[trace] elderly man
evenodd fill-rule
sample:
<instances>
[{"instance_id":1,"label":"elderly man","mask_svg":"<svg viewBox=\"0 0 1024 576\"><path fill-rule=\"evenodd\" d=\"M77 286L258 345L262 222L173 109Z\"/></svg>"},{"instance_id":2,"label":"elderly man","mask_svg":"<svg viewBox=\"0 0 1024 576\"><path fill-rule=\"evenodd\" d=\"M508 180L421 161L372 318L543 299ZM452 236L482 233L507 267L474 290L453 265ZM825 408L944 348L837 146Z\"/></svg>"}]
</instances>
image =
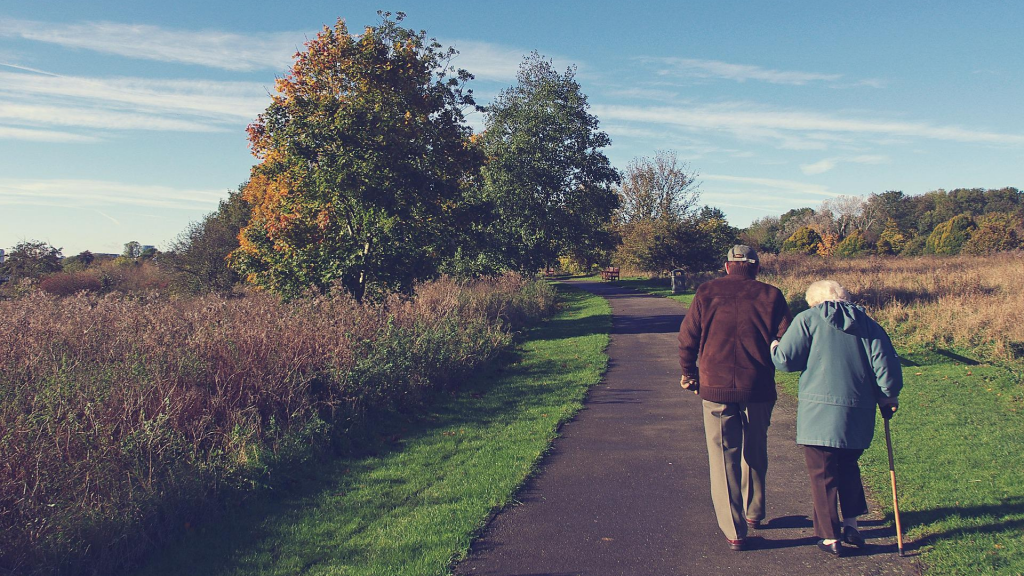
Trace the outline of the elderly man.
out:
<instances>
[{"instance_id":1,"label":"elderly man","mask_svg":"<svg viewBox=\"0 0 1024 576\"><path fill-rule=\"evenodd\" d=\"M759 264L756 252L748 246L737 245L730 249L725 266L728 275L700 285L679 332L679 357L682 370L681 387L697 392L702 400L705 431L710 467L712 499L718 522L731 550L744 550L748 528L757 528L765 516L765 478L767 470L767 431L776 399L775 370L769 348L771 341L781 338L793 318L780 289L756 280Z\"/></svg>"}]
</instances>

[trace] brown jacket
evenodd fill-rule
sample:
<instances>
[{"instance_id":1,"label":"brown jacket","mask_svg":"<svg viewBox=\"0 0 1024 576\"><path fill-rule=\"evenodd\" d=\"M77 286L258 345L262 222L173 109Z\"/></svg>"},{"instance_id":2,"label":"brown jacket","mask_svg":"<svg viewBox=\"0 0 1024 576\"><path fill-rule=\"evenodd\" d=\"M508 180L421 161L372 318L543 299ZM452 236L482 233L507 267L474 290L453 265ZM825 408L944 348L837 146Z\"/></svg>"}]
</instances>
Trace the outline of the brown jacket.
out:
<instances>
[{"instance_id":1,"label":"brown jacket","mask_svg":"<svg viewBox=\"0 0 1024 576\"><path fill-rule=\"evenodd\" d=\"M699 379L699 396L705 400L722 403L733 402L766 402L776 400L775 371L769 348L771 341L782 337L793 317L780 290L770 285L738 275L727 275L699 286L679 331L679 357L683 375Z\"/></svg>"}]
</instances>

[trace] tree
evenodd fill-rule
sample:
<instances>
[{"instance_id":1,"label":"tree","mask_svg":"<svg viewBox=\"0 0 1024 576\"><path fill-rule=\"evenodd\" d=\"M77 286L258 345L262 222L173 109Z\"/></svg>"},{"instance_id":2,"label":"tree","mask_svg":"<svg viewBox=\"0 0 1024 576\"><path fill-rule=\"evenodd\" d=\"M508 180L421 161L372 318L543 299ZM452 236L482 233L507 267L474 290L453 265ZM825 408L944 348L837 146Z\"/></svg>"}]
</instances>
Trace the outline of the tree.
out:
<instances>
[{"instance_id":1,"label":"tree","mask_svg":"<svg viewBox=\"0 0 1024 576\"><path fill-rule=\"evenodd\" d=\"M868 254L871 248L870 244L866 241L864 233L859 230L854 230L841 241L840 241L833 251L833 255L840 258L852 258Z\"/></svg>"},{"instance_id":2,"label":"tree","mask_svg":"<svg viewBox=\"0 0 1024 576\"><path fill-rule=\"evenodd\" d=\"M95 259L95 255L86 249L75 256L65 258L62 262L62 271L71 273L82 271L89 267Z\"/></svg>"},{"instance_id":3,"label":"tree","mask_svg":"<svg viewBox=\"0 0 1024 576\"><path fill-rule=\"evenodd\" d=\"M968 240L963 246L962 253L980 255L1012 250L1024 247L1024 223L1012 214L993 212L979 217L975 220L977 228L972 231Z\"/></svg>"},{"instance_id":4,"label":"tree","mask_svg":"<svg viewBox=\"0 0 1024 576\"><path fill-rule=\"evenodd\" d=\"M5 260L0 266L0 276L7 276L12 282L24 278L37 278L50 273L61 271L61 250L41 241L21 241L7 254Z\"/></svg>"},{"instance_id":5,"label":"tree","mask_svg":"<svg viewBox=\"0 0 1024 576\"><path fill-rule=\"evenodd\" d=\"M680 164L674 151L658 151L653 158L644 157L635 159L628 165L617 192L620 200L614 219L621 242L616 252L616 262L631 268L657 273L686 266L687 242L696 223L687 221L692 218L694 206L699 198L699 191L695 181L696 175L684 164Z\"/></svg>"},{"instance_id":6,"label":"tree","mask_svg":"<svg viewBox=\"0 0 1024 576\"><path fill-rule=\"evenodd\" d=\"M972 232L976 227L970 215L966 214L960 214L936 226L926 240L925 249L925 254L955 255L960 253L963 247L967 242Z\"/></svg>"},{"instance_id":7,"label":"tree","mask_svg":"<svg viewBox=\"0 0 1024 576\"><path fill-rule=\"evenodd\" d=\"M124 244L122 255L125 258L135 260L141 257L142 251L142 247L140 243L134 240Z\"/></svg>"},{"instance_id":8,"label":"tree","mask_svg":"<svg viewBox=\"0 0 1024 576\"><path fill-rule=\"evenodd\" d=\"M869 228L873 222L874 216L871 212L865 210L866 206L866 201L862 197L847 195L842 195L824 200L818 212L829 213L834 222L833 227L829 232L837 233L840 238L845 238L853 229L863 230Z\"/></svg>"},{"instance_id":9,"label":"tree","mask_svg":"<svg viewBox=\"0 0 1024 576\"><path fill-rule=\"evenodd\" d=\"M227 260L232 251L239 247L238 233L248 224L251 212L250 207L242 197L243 184L237 192L231 192L227 199L220 201L217 211L208 214L200 221L192 223L172 244L169 250L160 259L160 265L174 272L178 278L175 285L189 293L229 292L242 278L229 266Z\"/></svg>"},{"instance_id":10,"label":"tree","mask_svg":"<svg viewBox=\"0 0 1024 576\"><path fill-rule=\"evenodd\" d=\"M871 236L880 235L887 225L889 221L893 221L898 228L905 231L913 229L913 210L912 201L901 191L887 191L880 194L872 193L865 202L864 211L870 219L870 223L862 229Z\"/></svg>"},{"instance_id":11,"label":"tree","mask_svg":"<svg viewBox=\"0 0 1024 576\"><path fill-rule=\"evenodd\" d=\"M754 248L759 252L777 253L781 250L782 242L778 237L780 230L780 218L773 216L766 216L755 220L745 229L741 231L739 237L741 242Z\"/></svg>"},{"instance_id":12,"label":"tree","mask_svg":"<svg viewBox=\"0 0 1024 576\"><path fill-rule=\"evenodd\" d=\"M885 255L895 255L901 253L911 238L910 234L902 230L896 220L890 218L881 232L876 243L876 250L878 254Z\"/></svg>"},{"instance_id":13,"label":"tree","mask_svg":"<svg viewBox=\"0 0 1024 576\"><path fill-rule=\"evenodd\" d=\"M816 217L816 211L809 207L788 210L779 217L777 237L777 243L782 250L786 240L790 238L798 229L807 225Z\"/></svg>"},{"instance_id":14,"label":"tree","mask_svg":"<svg viewBox=\"0 0 1024 576\"><path fill-rule=\"evenodd\" d=\"M490 228L491 243L508 266L523 270L535 270L553 264L559 255L585 252L596 252L611 245L611 236L606 225L618 203L612 187L620 178L601 149L611 144L609 137L599 129L598 119L590 113L587 99L575 79L575 69L571 67L560 75L547 60L534 51L519 67L516 85L502 91L486 109L488 115L481 143L488 160L483 170L485 199L493 206L495 219Z\"/></svg>"},{"instance_id":15,"label":"tree","mask_svg":"<svg viewBox=\"0 0 1024 576\"><path fill-rule=\"evenodd\" d=\"M724 254L738 239L739 231L728 223L721 209L705 206L683 220L682 254L679 263L672 268L682 268L692 272L713 271L721 268Z\"/></svg>"},{"instance_id":16,"label":"tree","mask_svg":"<svg viewBox=\"0 0 1024 576\"><path fill-rule=\"evenodd\" d=\"M807 254L816 254L822 237L810 226L803 226L796 230L783 244L783 251Z\"/></svg>"},{"instance_id":17,"label":"tree","mask_svg":"<svg viewBox=\"0 0 1024 576\"><path fill-rule=\"evenodd\" d=\"M622 177L621 185L618 189L620 204L616 215L619 222L626 224L635 220L682 219L691 214L701 195L696 180L697 174L684 163L679 163L675 151L656 151L654 158L641 157L631 161Z\"/></svg>"},{"instance_id":18,"label":"tree","mask_svg":"<svg viewBox=\"0 0 1024 576\"><path fill-rule=\"evenodd\" d=\"M231 255L231 264L251 282L291 297L313 286L327 290L336 281L358 298L371 291L409 290L415 281L435 275L441 262L456 251L453 231L469 225L463 202L464 184L479 168L482 159L468 140L471 130L464 124L463 108L474 104L471 92L462 87L472 76L463 70L454 71L449 64L456 52L426 38L425 32L401 28L404 14L381 12L381 23L353 37L341 20L309 41L286 76L278 79L271 105L248 127L250 146L258 161L242 194L252 208L251 218L240 234L240 246Z\"/></svg>"}]
</instances>

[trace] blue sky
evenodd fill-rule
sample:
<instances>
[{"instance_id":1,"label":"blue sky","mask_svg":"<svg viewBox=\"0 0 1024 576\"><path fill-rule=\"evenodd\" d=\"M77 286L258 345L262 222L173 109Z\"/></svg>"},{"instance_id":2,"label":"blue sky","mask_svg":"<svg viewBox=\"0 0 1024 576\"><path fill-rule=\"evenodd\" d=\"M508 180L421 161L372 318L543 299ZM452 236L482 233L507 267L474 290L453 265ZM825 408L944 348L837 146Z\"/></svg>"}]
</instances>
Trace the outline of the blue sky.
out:
<instances>
[{"instance_id":1,"label":"blue sky","mask_svg":"<svg viewBox=\"0 0 1024 576\"><path fill-rule=\"evenodd\" d=\"M892 189L915 195L940 188L1024 186L1024 115L1018 110L1024 86L1024 4L1016 2L708 2L420 1L388 5L359 1L313 2L145 2L78 0L0 4L0 249L31 239L47 241L72 256L80 251L117 252L130 240L163 247L245 180L254 161L246 146L244 127L268 104L275 77L285 74L295 51L324 25L343 17L354 32L377 22L377 9L407 12L407 24L461 50L458 65L477 75L472 87L483 104L511 83L524 55L535 49L562 67L577 65L577 78L613 144L606 151L616 168L661 149L674 150L700 175L701 202L722 208L734 226L841 195L863 196ZM481 128L484 118L473 113L469 123Z\"/></svg>"}]
</instances>

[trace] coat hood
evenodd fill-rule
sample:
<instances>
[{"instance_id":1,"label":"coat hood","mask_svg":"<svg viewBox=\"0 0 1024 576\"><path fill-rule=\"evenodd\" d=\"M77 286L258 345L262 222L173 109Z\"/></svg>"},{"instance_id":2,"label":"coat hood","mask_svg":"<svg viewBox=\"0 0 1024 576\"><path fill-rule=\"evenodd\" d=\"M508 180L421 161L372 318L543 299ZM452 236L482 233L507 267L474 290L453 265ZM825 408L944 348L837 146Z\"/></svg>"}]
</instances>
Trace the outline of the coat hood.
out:
<instances>
[{"instance_id":1,"label":"coat hood","mask_svg":"<svg viewBox=\"0 0 1024 576\"><path fill-rule=\"evenodd\" d=\"M870 328L866 312L860 307L848 302L829 300L815 306L815 310L834 328L843 332L860 336L867 336Z\"/></svg>"}]
</instances>

